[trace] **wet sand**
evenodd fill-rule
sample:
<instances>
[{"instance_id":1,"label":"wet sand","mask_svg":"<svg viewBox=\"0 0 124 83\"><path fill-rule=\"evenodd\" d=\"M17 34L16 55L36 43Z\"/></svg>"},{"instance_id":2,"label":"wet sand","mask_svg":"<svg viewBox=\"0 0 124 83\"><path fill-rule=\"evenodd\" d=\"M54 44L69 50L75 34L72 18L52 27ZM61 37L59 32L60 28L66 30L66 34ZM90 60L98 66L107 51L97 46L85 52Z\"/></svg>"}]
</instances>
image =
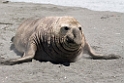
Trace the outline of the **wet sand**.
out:
<instances>
[{"instance_id":1,"label":"wet sand","mask_svg":"<svg viewBox=\"0 0 124 83\"><path fill-rule=\"evenodd\" d=\"M3 59L1 58L8 59L21 57L12 50L10 49L11 43L12 45L11 39L15 34L17 28L25 19L33 17L37 18L47 16L59 16L70 15L75 17L83 26L83 30L85 34L87 40L96 52L99 53L109 54L112 53L119 55L124 58L124 13L108 12L104 12L92 11L87 9L74 7L68 7L58 6L47 4L43 4L21 3L1 3L0 1L0 58L1 61ZM34 60L31 62L24 63L11 66L1 65L0 66L0 83L124 83L124 60L123 58L111 60L98 60L88 59L89 55L84 55L81 59L76 62L72 63L68 66L63 65L59 64L54 64L48 61L49 62L40 62L36 60Z\"/></svg>"}]
</instances>

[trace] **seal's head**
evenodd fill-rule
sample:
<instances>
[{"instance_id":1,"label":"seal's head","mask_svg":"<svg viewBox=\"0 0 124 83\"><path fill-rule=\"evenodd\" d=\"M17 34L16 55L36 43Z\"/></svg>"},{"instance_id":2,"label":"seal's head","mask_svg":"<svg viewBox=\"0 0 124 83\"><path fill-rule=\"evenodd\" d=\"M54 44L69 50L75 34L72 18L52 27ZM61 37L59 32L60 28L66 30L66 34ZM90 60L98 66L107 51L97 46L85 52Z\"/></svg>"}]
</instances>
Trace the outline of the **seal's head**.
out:
<instances>
[{"instance_id":1,"label":"seal's head","mask_svg":"<svg viewBox=\"0 0 124 83\"><path fill-rule=\"evenodd\" d=\"M59 24L60 30L59 35L62 36L64 36L65 37L67 42L69 43L78 44L78 45L82 44L83 35L82 28L82 27L78 21L74 18L69 16L64 16L66 17L63 17L59 19L59 23L60 25Z\"/></svg>"}]
</instances>

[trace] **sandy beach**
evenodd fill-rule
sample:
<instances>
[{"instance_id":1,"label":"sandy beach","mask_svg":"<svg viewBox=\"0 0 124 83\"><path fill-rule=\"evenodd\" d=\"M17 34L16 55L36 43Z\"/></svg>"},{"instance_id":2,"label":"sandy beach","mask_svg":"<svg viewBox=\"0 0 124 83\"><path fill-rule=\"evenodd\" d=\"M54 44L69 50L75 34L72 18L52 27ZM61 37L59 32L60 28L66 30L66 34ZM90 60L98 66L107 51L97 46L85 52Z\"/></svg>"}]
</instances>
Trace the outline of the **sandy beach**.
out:
<instances>
[{"instance_id":1,"label":"sandy beach","mask_svg":"<svg viewBox=\"0 0 124 83\"><path fill-rule=\"evenodd\" d=\"M72 63L68 66L63 65L59 64L54 64L48 61L49 62L40 62L36 60L34 60L31 62L23 63L10 66L4 65L0 65L0 83L124 83L124 58L123 60L124 54L124 13L110 12L107 11L105 12L92 11L84 8L72 7L57 6L49 4L44 4L22 3L14 3L10 2L8 3L4 3L0 2L0 60L5 59L17 58L21 56L17 55L11 48L11 43L12 45L11 39L15 34L18 27L25 19L34 17L37 18L41 18L45 16L62 16L69 15L74 17L82 24L85 35L87 40L95 51L98 53L109 54L113 53L121 56L122 58L118 59L108 60L98 60L88 59L89 55L86 55L76 62Z\"/></svg>"}]
</instances>

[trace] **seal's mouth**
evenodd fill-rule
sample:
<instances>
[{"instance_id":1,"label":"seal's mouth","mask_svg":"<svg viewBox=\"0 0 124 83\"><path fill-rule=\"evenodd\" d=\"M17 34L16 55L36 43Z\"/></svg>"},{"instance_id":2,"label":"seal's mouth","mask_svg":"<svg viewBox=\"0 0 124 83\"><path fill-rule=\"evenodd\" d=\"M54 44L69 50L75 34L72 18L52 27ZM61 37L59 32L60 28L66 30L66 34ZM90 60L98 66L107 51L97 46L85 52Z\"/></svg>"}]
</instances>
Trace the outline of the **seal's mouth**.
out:
<instances>
[{"instance_id":1,"label":"seal's mouth","mask_svg":"<svg viewBox=\"0 0 124 83\"><path fill-rule=\"evenodd\" d=\"M67 35L66 40L68 43L72 43L77 44L73 41L75 40L73 39L68 36Z\"/></svg>"},{"instance_id":2,"label":"seal's mouth","mask_svg":"<svg viewBox=\"0 0 124 83\"><path fill-rule=\"evenodd\" d=\"M67 35L66 40L67 42L71 44L80 45L81 44L81 40L77 40L76 38L72 38L68 36Z\"/></svg>"}]
</instances>

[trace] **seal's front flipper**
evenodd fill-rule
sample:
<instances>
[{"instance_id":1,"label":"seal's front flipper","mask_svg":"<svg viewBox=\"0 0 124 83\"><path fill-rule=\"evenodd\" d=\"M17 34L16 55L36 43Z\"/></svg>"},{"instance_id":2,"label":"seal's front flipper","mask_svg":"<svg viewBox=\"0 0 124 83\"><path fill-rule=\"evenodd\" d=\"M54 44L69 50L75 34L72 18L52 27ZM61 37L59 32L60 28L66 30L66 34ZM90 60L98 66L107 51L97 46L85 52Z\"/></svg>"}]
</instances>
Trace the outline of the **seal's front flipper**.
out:
<instances>
[{"instance_id":1,"label":"seal's front flipper","mask_svg":"<svg viewBox=\"0 0 124 83\"><path fill-rule=\"evenodd\" d=\"M35 44L30 44L32 45L27 46L27 50L24 52L23 57L17 59L13 59L1 62L1 64L8 65L12 65L21 63L30 61L34 58L36 50Z\"/></svg>"},{"instance_id":2,"label":"seal's front flipper","mask_svg":"<svg viewBox=\"0 0 124 83\"><path fill-rule=\"evenodd\" d=\"M111 54L107 55L101 54L96 54L88 43L87 42L85 43L84 52L85 52L90 55L93 59L119 59L121 57L119 55Z\"/></svg>"}]
</instances>

